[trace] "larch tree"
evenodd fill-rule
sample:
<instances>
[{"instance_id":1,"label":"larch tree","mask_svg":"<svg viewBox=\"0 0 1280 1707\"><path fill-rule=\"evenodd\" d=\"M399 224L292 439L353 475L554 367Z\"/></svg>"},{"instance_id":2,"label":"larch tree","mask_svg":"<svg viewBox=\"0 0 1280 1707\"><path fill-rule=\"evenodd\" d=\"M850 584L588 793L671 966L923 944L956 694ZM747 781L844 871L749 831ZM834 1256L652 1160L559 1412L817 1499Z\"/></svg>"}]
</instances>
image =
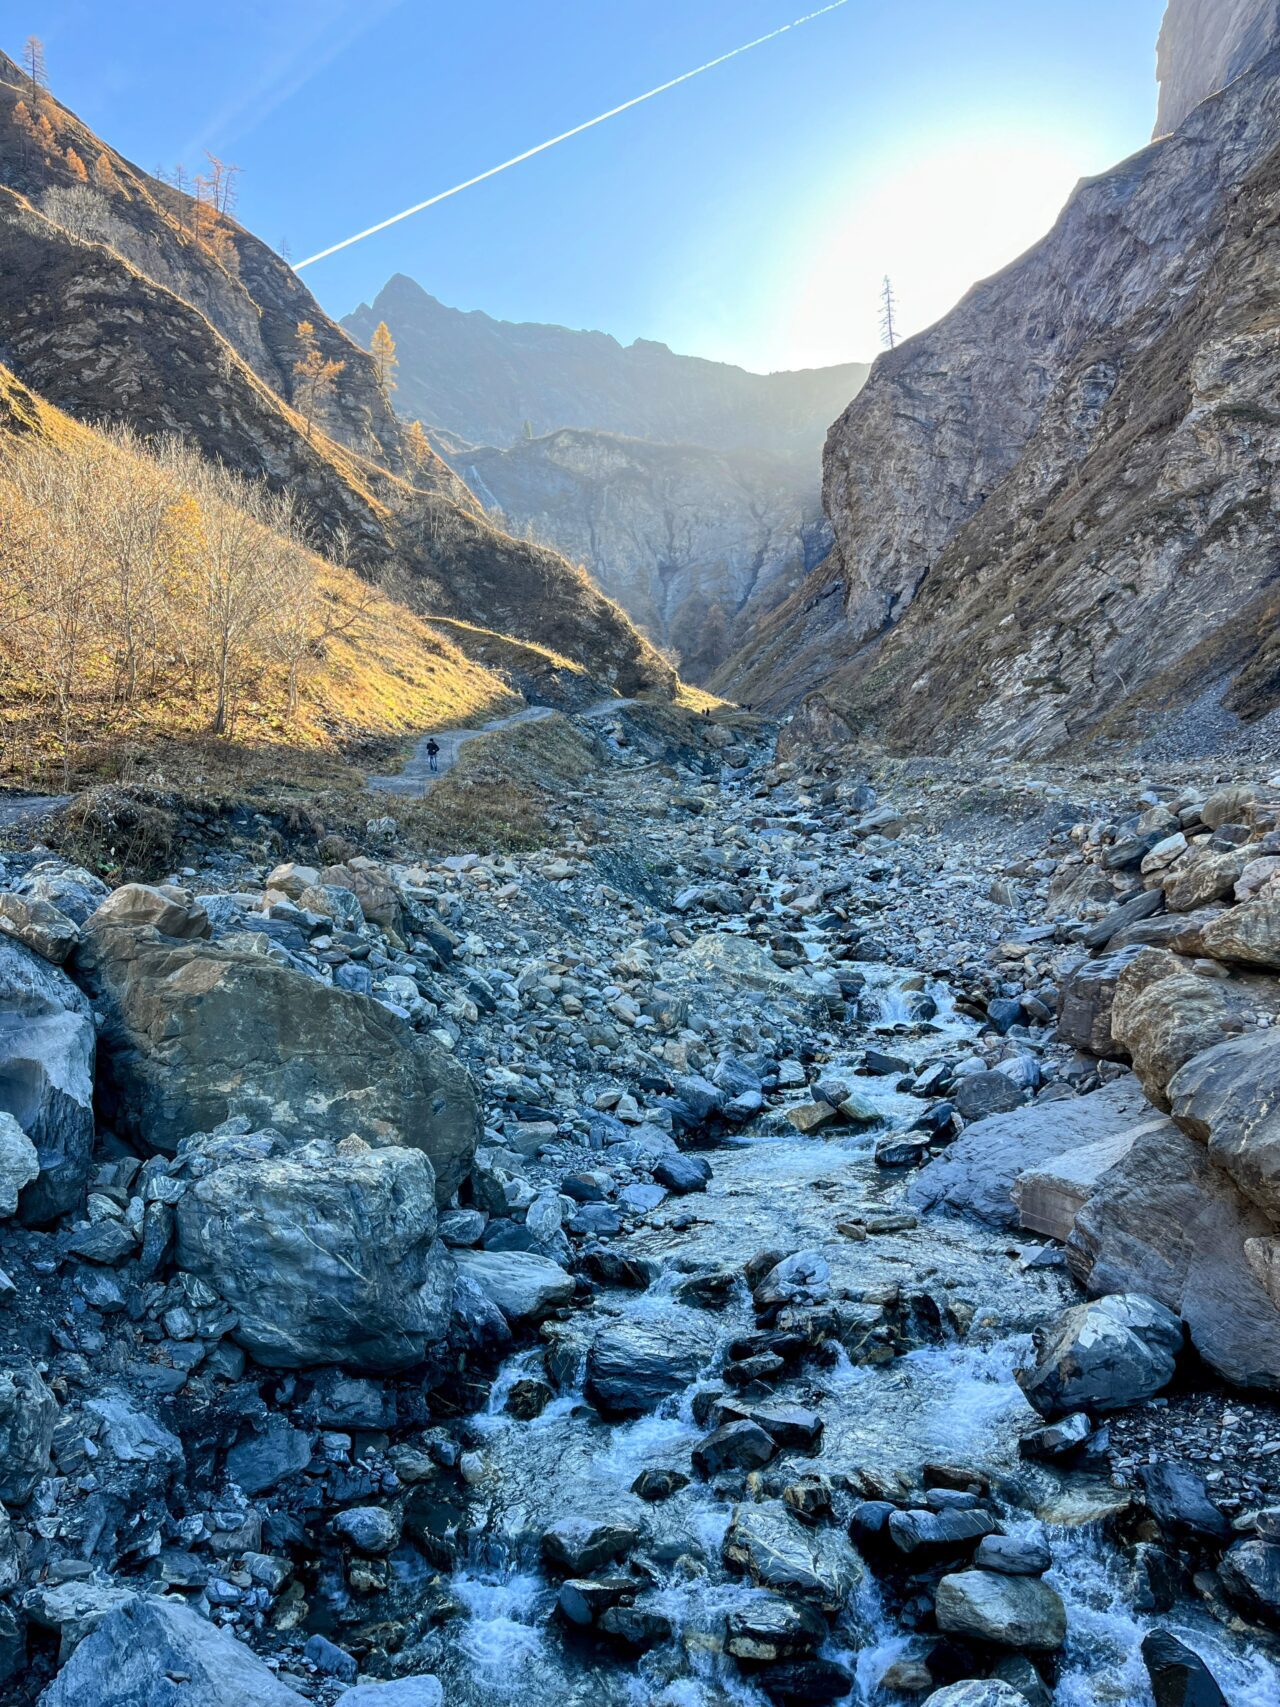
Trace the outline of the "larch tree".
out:
<instances>
[{"instance_id":1,"label":"larch tree","mask_svg":"<svg viewBox=\"0 0 1280 1707\"><path fill-rule=\"evenodd\" d=\"M88 171L82 158L73 147L68 147L65 156L66 165L73 179L82 184L88 184Z\"/></svg>"},{"instance_id":2,"label":"larch tree","mask_svg":"<svg viewBox=\"0 0 1280 1707\"><path fill-rule=\"evenodd\" d=\"M394 374L398 364L397 348L393 337L385 321L380 321L374 331L371 342L371 351L379 383L383 390L388 393L396 388Z\"/></svg>"},{"instance_id":3,"label":"larch tree","mask_svg":"<svg viewBox=\"0 0 1280 1707\"><path fill-rule=\"evenodd\" d=\"M121 186L113 165L104 149L98 155L95 161L93 174L95 183L104 191L112 192L119 191Z\"/></svg>"},{"instance_id":4,"label":"larch tree","mask_svg":"<svg viewBox=\"0 0 1280 1707\"><path fill-rule=\"evenodd\" d=\"M314 323L304 320L298 323L297 332L300 353L294 364L295 402L305 421L307 441L311 441L316 414L335 389L337 378L345 369L345 363L326 357L320 347Z\"/></svg>"},{"instance_id":5,"label":"larch tree","mask_svg":"<svg viewBox=\"0 0 1280 1707\"><path fill-rule=\"evenodd\" d=\"M41 95L47 88L48 81L44 47L40 38L33 34L26 38L23 50L23 66L29 82L31 98L33 105L37 103Z\"/></svg>"}]
</instances>

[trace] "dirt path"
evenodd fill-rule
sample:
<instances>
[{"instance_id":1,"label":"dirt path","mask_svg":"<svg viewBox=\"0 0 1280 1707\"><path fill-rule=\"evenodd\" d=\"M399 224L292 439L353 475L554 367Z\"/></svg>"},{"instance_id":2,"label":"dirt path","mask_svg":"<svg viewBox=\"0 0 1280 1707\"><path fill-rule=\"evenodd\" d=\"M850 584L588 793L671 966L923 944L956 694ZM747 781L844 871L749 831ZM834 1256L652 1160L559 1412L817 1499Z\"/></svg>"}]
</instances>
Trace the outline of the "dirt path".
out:
<instances>
[{"instance_id":1,"label":"dirt path","mask_svg":"<svg viewBox=\"0 0 1280 1707\"><path fill-rule=\"evenodd\" d=\"M12 827L34 819L45 817L69 803L72 795L54 796L0 796L0 829Z\"/></svg>"},{"instance_id":2,"label":"dirt path","mask_svg":"<svg viewBox=\"0 0 1280 1707\"><path fill-rule=\"evenodd\" d=\"M429 731L421 737L412 755L402 770L394 775L370 776L366 786L371 791L417 798L424 796L438 779L453 768L462 745L478 736L545 719L552 714L553 708L545 706L528 706L517 712L476 727ZM575 716L593 720L633 703L630 699L614 698L601 701ZM433 772L426 747L433 738L438 743L440 750Z\"/></svg>"}]
</instances>

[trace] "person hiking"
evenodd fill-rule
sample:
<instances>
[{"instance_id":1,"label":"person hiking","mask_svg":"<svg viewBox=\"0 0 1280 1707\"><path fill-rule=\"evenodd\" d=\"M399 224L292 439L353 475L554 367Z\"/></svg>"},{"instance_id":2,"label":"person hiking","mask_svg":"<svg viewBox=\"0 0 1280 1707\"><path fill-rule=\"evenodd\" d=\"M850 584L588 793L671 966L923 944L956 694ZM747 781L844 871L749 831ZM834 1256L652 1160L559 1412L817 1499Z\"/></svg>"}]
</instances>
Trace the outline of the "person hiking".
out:
<instances>
[{"instance_id":1,"label":"person hiking","mask_svg":"<svg viewBox=\"0 0 1280 1707\"><path fill-rule=\"evenodd\" d=\"M425 749L428 759L430 772L436 773L438 768L437 763L438 756L441 750L439 745L433 737L427 743Z\"/></svg>"}]
</instances>

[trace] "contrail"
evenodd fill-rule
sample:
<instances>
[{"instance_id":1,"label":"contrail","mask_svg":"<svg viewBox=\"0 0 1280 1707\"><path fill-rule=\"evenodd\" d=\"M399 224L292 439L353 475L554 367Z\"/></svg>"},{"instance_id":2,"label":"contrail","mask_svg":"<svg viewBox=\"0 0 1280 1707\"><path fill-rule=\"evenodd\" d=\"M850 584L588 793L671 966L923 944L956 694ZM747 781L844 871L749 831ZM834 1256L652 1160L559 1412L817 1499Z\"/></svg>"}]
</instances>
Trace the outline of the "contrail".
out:
<instances>
[{"instance_id":1,"label":"contrail","mask_svg":"<svg viewBox=\"0 0 1280 1707\"><path fill-rule=\"evenodd\" d=\"M455 186L414 205L295 264L294 270L299 271L485 181L735 58L846 5L850 0L833 0L828 4L748 42L533 147Z\"/></svg>"}]
</instances>

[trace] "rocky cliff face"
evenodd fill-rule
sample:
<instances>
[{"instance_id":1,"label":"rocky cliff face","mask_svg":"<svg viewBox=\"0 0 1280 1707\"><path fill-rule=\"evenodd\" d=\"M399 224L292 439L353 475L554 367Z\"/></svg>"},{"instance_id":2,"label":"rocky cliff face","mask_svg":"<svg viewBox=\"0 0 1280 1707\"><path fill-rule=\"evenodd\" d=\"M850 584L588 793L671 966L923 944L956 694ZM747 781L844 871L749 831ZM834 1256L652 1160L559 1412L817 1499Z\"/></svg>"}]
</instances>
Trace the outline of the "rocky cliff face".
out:
<instances>
[{"instance_id":1,"label":"rocky cliff face","mask_svg":"<svg viewBox=\"0 0 1280 1707\"><path fill-rule=\"evenodd\" d=\"M680 655L682 674L703 681L828 553L831 541L809 459L766 452L717 452L694 446L668 446L606 434L566 429L507 449L467 448L452 453L453 466L485 505L491 506L513 532L547 543L590 569L596 581L656 642Z\"/></svg>"},{"instance_id":2,"label":"rocky cliff face","mask_svg":"<svg viewBox=\"0 0 1280 1707\"><path fill-rule=\"evenodd\" d=\"M1280 0L1169 0L1159 44L1158 72L1161 88L1156 137L1169 134L1180 126L1195 106L1248 70L1280 39Z\"/></svg>"},{"instance_id":3,"label":"rocky cliff face","mask_svg":"<svg viewBox=\"0 0 1280 1707\"><path fill-rule=\"evenodd\" d=\"M126 422L147 436L174 431L240 472L293 488L310 508L323 535L346 528L365 571L390 581L413 608L499 626L582 661L601 680L626 691L671 685L671 672L617 609L556 554L508 538L485 521L470 493L439 457L415 455L365 353L325 315L289 268L228 216L210 221L184 196L131 166L46 93L35 102L18 67L0 55L0 346L11 370L51 402L84 420ZM308 411L294 372L300 320L311 321L320 354L343 365L332 392Z\"/></svg>"},{"instance_id":4,"label":"rocky cliff face","mask_svg":"<svg viewBox=\"0 0 1280 1707\"><path fill-rule=\"evenodd\" d=\"M341 323L366 348L377 323L385 320L397 342L399 357L397 404L402 413L474 443L511 446L524 436L527 422L538 435L564 427L585 428L672 443L691 443L719 450L758 449L817 452L827 427L865 380L868 368L858 363L801 372L757 375L733 366L674 354L667 346L642 339L626 348L606 334L548 325L514 324L446 307L408 278L396 274L370 305L363 305Z\"/></svg>"},{"instance_id":5,"label":"rocky cliff face","mask_svg":"<svg viewBox=\"0 0 1280 1707\"><path fill-rule=\"evenodd\" d=\"M1268 712L1280 691L1270 634L1277 575L1274 493L1280 447L1274 403L1277 346L1276 189L1280 165L1280 54L1274 54L1189 116L1178 132L1077 190L1052 233L1023 259L975 289L936 327L880 360L867 387L832 430L825 457L824 502L837 539L833 561L724 673L725 685L791 703L818 685L854 721L905 747L964 741L995 752L1054 753L1100 737L1144 737L1171 704L1202 699L1201 713L1167 737L1196 751Z\"/></svg>"}]
</instances>

